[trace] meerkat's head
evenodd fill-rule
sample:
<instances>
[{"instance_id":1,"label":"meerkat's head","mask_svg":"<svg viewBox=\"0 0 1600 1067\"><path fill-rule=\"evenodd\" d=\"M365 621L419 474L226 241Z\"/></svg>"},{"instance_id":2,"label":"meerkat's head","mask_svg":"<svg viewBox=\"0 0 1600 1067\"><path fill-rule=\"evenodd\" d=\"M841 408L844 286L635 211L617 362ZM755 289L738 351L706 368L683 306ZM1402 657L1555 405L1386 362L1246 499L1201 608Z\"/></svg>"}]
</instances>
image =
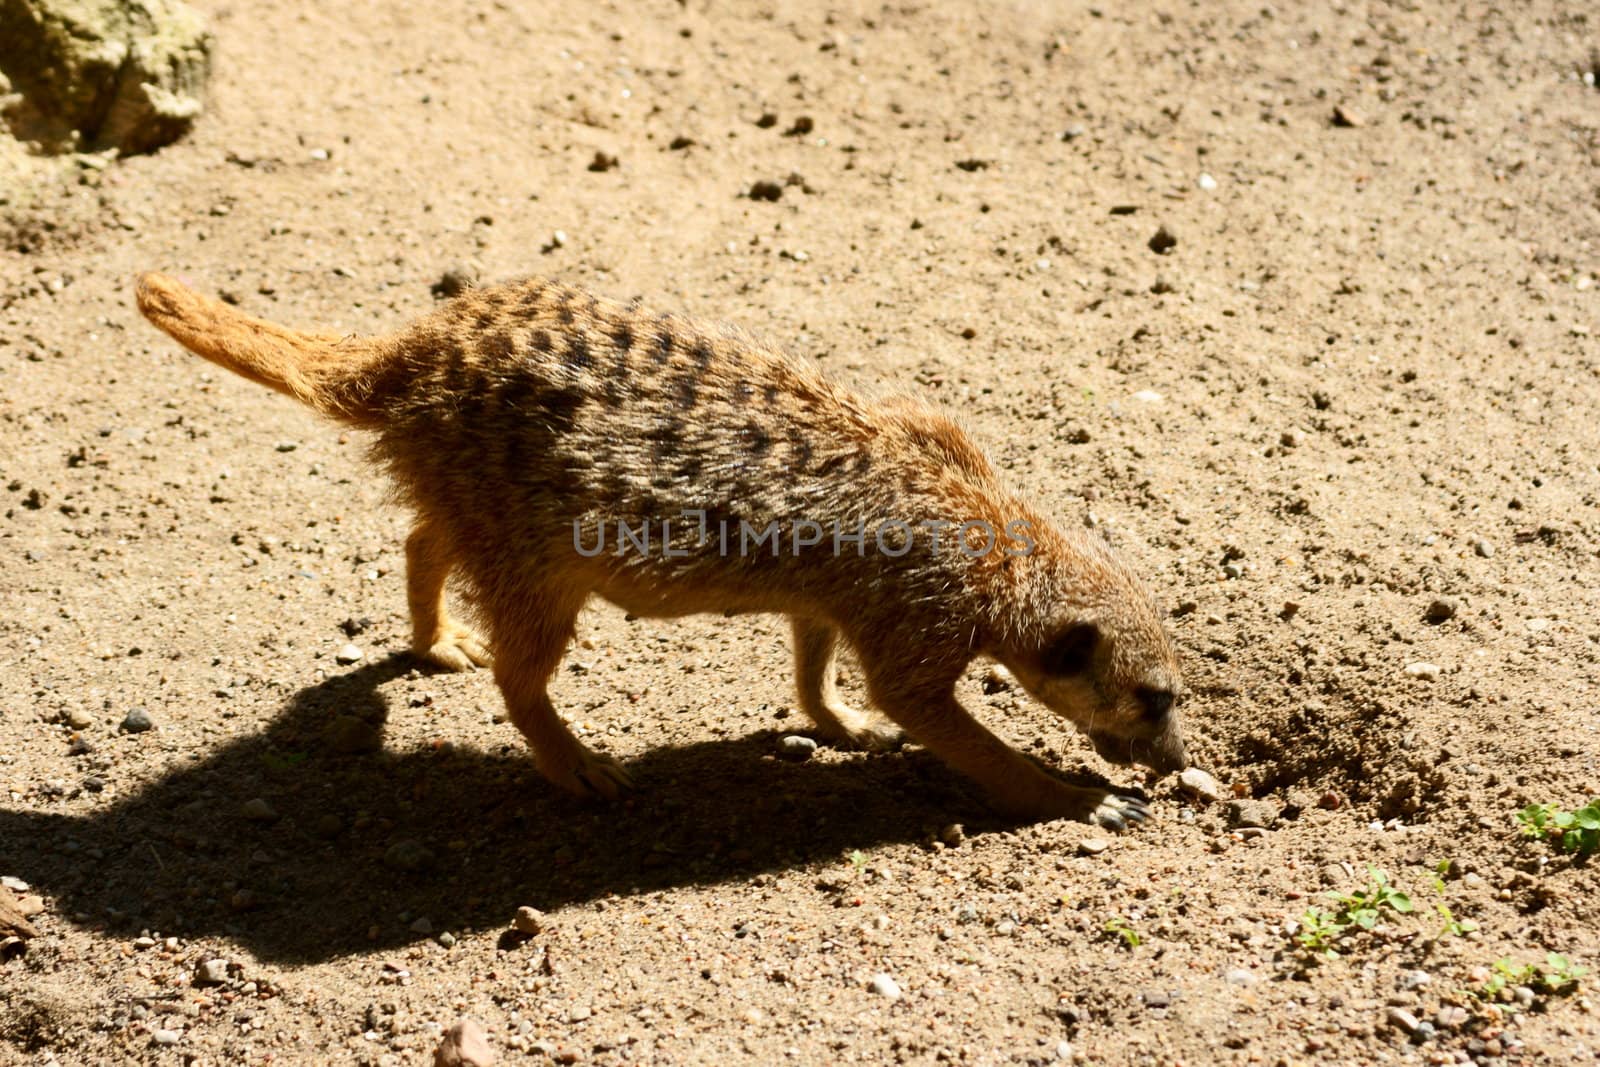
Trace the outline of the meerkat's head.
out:
<instances>
[{"instance_id":1,"label":"meerkat's head","mask_svg":"<svg viewBox=\"0 0 1600 1067\"><path fill-rule=\"evenodd\" d=\"M1122 765L1138 763L1165 775L1189 766L1178 711L1184 691L1176 652L1155 605L1131 571L1095 536L1041 540L1042 555L1017 568L1023 594L1015 623L993 651L1035 698L1079 727L1104 759Z\"/></svg>"}]
</instances>

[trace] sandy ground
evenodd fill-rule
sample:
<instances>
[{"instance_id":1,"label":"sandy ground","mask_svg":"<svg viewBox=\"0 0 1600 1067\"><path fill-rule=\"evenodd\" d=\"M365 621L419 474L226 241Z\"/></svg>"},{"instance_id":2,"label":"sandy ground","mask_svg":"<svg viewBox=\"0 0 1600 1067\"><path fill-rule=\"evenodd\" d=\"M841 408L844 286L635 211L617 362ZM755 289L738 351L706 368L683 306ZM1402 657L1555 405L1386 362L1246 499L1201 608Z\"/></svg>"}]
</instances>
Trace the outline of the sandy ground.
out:
<instances>
[{"instance_id":1,"label":"sandy ground","mask_svg":"<svg viewBox=\"0 0 1600 1067\"><path fill-rule=\"evenodd\" d=\"M1550 951L1600 972L1596 869L1520 833L1514 814L1532 801L1576 808L1599 793L1600 499L1600 94L1593 86L1596 17L1586 4L1216 3L1201 5L739 3L334 5L203 0L220 45L209 110L191 138L146 158L38 160L6 148L0 233L0 865L40 933L0 961L0 1061L8 1063L425 1063L443 1025L475 1017L504 1062L1125 1064L1594 1063L1600 1052L1594 973L1574 987L1548 971ZM777 760L778 738L798 730L782 619L631 622L606 606L591 611L554 692L586 737L625 761L643 790L621 807L582 806L537 779L486 675L432 675L407 656L399 514L354 436L184 353L137 318L129 297L136 270L167 268L264 316L361 332L388 329L431 306L430 285L458 264L492 279L535 273L749 327L863 389L916 384L960 414L1009 479L1068 522L1098 524L1150 581L1185 656L1190 749L1236 799L1211 802L1099 762L1065 724L974 670L960 696L1003 735L1068 772L1149 790L1153 821L1120 837L1068 822L1009 828L924 751ZM1306 912L1369 884L1371 865L1414 903L1313 953L1298 940ZM547 913L539 935L507 933L523 905Z\"/></svg>"}]
</instances>

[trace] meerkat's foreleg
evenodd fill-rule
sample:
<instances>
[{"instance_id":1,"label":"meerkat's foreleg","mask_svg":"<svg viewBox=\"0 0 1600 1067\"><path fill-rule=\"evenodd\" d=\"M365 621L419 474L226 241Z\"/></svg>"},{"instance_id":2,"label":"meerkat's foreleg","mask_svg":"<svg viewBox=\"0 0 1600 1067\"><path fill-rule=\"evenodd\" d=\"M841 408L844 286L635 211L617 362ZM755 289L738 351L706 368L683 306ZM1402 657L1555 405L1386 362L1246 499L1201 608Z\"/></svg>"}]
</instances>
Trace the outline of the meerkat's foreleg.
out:
<instances>
[{"instance_id":1,"label":"meerkat's foreleg","mask_svg":"<svg viewBox=\"0 0 1600 1067\"><path fill-rule=\"evenodd\" d=\"M425 522L419 522L406 542L408 600L413 632L412 648L416 655L440 667L454 671L470 671L476 666L490 666L492 655L481 638L469 628L453 620L448 613L445 600L445 585L452 563L448 540Z\"/></svg>"},{"instance_id":2,"label":"meerkat's foreleg","mask_svg":"<svg viewBox=\"0 0 1600 1067\"><path fill-rule=\"evenodd\" d=\"M827 739L842 746L873 751L886 751L897 747L904 739L904 733L892 725L849 707L841 698L836 684L839 634L834 626L819 620L797 616L791 618L793 632L798 693L801 708Z\"/></svg>"},{"instance_id":3,"label":"meerkat's foreleg","mask_svg":"<svg viewBox=\"0 0 1600 1067\"><path fill-rule=\"evenodd\" d=\"M571 733L548 697L547 686L573 636L582 597L565 599L553 596L517 604L508 611L493 611L490 619L495 647L494 674L507 704L510 717L530 745L537 770L555 785L576 796L614 799L633 786L630 777L613 758L591 751Z\"/></svg>"},{"instance_id":4,"label":"meerkat's foreleg","mask_svg":"<svg viewBox=\"0 0 1600 1067\"><path fill-rule=\"evenodd\" d=\"M983 787L994 809L1007 816L1025 820L1071 819L1117 829L1146 819L1146 803L1136 798L1114 795L1104 790L1071 785L1051 775L1032 760L1020 754L974 719L950 692L919 691L898 683L907 673L894 671L873 687L874 699L888 716L945 763Z\"/></svg>"}]
</instances>

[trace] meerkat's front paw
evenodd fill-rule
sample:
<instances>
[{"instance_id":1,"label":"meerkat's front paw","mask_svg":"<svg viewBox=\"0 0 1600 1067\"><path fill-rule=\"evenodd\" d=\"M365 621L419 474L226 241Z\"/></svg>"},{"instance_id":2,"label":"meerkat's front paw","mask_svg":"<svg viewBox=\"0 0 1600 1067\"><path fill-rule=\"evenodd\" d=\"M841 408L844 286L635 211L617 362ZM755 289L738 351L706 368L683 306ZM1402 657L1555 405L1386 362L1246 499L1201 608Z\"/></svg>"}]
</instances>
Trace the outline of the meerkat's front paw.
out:
<instances>
[{"instance_id":1,"label":"meerkat's front paw","mask_svg":"<svg viewBox=\"0 0 1600 1067\"><path fill-rule=\"evenodd\" d=\"M558 759L548 759L536 754L536 764L541 773L554 784L569 793L580 798L614 800L634 788L632 779L618 762L610 756L592 752L580 744L575 744L575 748Z\"/></svg>"},{"instance_id":2,"label":"meerkat's front paw","mask_svg":"<svg viewBox=\"0 0 1600 1067\"><path fill-rule=\"evenodd\" d=\"M998 801L996 805L1003 813L1015 818L1033 820L1069 819L1120 831L1145 821L1149 814L1147 802L1139 798L1112 794L1102 790L1071 785L1041 772L1026 796L1017 796Z\"/></svg>"},{"instance_id":3,"label":"meerkat's front paw","mask_svg":"<svg viewBox=\"0 0 1600 1067\"><path fill-rule=\"evenodd\" d=\"M840 746L870 752L890 752L899 748L906 742L906 734L900 727L886 721L872 721L864 718L862 722L851 727L844 736L835 740Z\"/></svg>"},{"instance_id":4,"label":"meerkat's front paw","mask_svg":"<svg viewBox=\"0 0 1600 1067\"><path fill-rule=\"evenodd\" d=\"M451 671L461 672L470 671L477 667L487 667L493 664L492 654L477 634L465 627L455 624L443 626L432 643L425 646L420 644L413 649L414 653L435 666Z\"/></svg>"},{"instance_id":5,"label":"meerkat's front paw","mask_svg":"<svg viewBox=\"0 0 1600 1067\"><path fill-rule=\"evenodd\" d=\"M1119 831L1145 821L1149 815L1147 803L1141 799L1133 797L1108 794L1091 813L1087 821L1106 828Z\"/></svg>"}]
</instances>

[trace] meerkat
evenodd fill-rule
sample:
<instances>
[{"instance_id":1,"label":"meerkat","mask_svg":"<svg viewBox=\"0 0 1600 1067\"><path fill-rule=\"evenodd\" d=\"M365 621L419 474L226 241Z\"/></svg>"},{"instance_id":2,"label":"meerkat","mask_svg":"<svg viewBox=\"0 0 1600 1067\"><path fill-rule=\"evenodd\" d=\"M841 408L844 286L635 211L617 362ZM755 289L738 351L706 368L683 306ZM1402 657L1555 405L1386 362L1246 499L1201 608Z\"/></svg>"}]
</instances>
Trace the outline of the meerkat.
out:
<instances>
[{"instance_id":1,"label":"meerkat","mask_svg":"<svg viewBox=\"0 0 1600 1067\"><path fill-rule=\"evenodd\" d=\"M1143 800L1067 783L998 739L958 702L953 687L976 656L1002 662L1030 694L1077 726L1105 759L1171 773L1188 765L1176 706L1183 691L1178 660L1153 599L1097 533L1062 528L1003 486L985 456L951 418L913 395L869 400L824 377L816 368L736 330L607 300L539 278L470 290L390 336L358 337L295 330L254 318L157 273L138 279L137 306L151 322L194 353L374 436L373 452L416 515L405 549L414 653L448 671L489 666L541 774L570 793L611 798L632 787L625 769L571 734L546 691L586 601L596 595L640 617L769 612L790 617L800 706L822 736L841 746L886 750L907 735L980 786L999 813L1020 820L1070 818L1119 829L1148 815ZM847 706L835 683L841 641L856 651L871 701L888 721ZM446 612L445 584L457 576L480 631Z\"/></svg>"}]
</instances>

